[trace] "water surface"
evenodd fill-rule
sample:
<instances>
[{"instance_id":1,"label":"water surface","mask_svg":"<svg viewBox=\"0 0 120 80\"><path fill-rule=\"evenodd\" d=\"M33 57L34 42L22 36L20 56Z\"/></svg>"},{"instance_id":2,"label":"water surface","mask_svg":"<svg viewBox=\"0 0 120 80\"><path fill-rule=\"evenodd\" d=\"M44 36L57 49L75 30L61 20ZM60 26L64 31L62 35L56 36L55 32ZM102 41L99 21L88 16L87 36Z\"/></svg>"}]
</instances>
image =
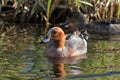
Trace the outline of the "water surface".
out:
<instances>
[{"instance_id":1,"label":"water surface","mask_svg":"<svg viewBox=\"0 0 120 80\"><path fill-rule=\"evenodd\" d=\"M39 43L42 38L42 29L39 28L42 26L34 25L18 25L14 24L10 25L4 25L2 24L0 28L1 32L0 33L0 80L54 80L61 77L62 80L104 80L119 80L120 78L120 45L119 41L98 40L93 40L89 39L88 42L88 52L86 55L74 58L72 58L66 59L68 58L63 59L49 59L45 57L44 52L45 46L48 44L42 45L39 44ZM61 63L61 61L62 60L64 63Z\"/></svg>"}]
</instances>

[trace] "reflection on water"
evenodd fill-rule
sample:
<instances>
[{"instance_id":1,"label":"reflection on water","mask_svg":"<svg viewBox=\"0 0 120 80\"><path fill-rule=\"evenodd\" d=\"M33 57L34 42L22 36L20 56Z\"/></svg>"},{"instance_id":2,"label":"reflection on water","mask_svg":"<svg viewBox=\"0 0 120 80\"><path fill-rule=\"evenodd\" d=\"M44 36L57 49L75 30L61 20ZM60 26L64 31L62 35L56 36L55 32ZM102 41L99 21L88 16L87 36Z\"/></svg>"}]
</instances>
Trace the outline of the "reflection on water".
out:
<instances>
[{"instance_id":1,"label":"reflection on water","mask_svg":"<svg viewBox=\"0 0 120 80\"><path fill-rule=\"evenodd\" d=\"M64 64L62 63L55 63L53 66L53 70L54 72L55 78L60 78L65 76L66 74L66 72L64 68Z\"/></svg>"},{"instance_id":2,"label":"reflection on water","mask_svg":"<svg viewBox=\"0 0 120 80\"><path fill-rule=\"evenodd\" d=\"M66 73L64 66L66 64L77 64L78 62L78 60L79 62L81 58L82 59L86 58L86 55L82 55L80 56L70 57L66 57L60 58L56 57L52 58L54 57L47 57L50 62L53 63L53 71L56 79L57 78L65 77ZM75 70L71 70L73 74L74 73L77 73Z\"/></svg>"},{"instance_id":3,"label":"reflection on water","mask_svg":"<svg viewBox=\"0 0 120 80\"><path fill-rule=\"evenodd\" d=\"M65 58L49 58L45 57L44 53L44 49L46 45L42 46L39 45L40 39L41 38L40 33L42 30L39 29L41 26L26 25L28 27L25 27L25 25L18 25L14 24L10 25L6 24L8 25L3 24L0 28L0 80L54 80L56 76L56 78L60 78L60 77L66 80L72 80L76 79L81 80L83 79L88 80L88 77L90 80L97 79L104 80L102 79L109 80L119 80L120 78L120 52L120 46L119 41L105 41L107 40L99 41L93 41L89 40L88 43L88 52L86 55L77 57Z\"/></svg>"},{"instance_id":4,"label":"reflection on water","mask_svg":"<svg viewBox=\"0 0 120 80\"><path fill-rule=\"evenodd\" d=\"M60 58L56 57L52 58L54 57L46 57L49 59L47 60L53 63L53 64L57 63L70 64L74 64L80 62L80 59L85 59L86 58L86 54L84 55L72 57L66 57Z\"/></svg>"}]
</instances>

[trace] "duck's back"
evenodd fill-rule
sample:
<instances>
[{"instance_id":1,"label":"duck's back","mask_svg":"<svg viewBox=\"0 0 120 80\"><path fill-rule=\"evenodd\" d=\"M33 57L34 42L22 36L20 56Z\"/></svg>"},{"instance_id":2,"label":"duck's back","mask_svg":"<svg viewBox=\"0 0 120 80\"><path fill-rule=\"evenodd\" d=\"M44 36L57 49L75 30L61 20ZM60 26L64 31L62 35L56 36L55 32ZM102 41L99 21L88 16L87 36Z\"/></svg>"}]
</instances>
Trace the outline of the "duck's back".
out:
<instances>
[{"instance_id":1,"label":"duck's back","mask_svg":"<svg viewBox=\"0 0 120 80\"><path fill-rule=\"evenodd\" d=\"M83 54L87 52L87 42L86 41L81 35L77 34L69 34L67 35L66 36L66 44L65 45L68 49L71 48L74 50L75 50L77 56L78 53L79 54Z\"/></svg>"}]
</instances>

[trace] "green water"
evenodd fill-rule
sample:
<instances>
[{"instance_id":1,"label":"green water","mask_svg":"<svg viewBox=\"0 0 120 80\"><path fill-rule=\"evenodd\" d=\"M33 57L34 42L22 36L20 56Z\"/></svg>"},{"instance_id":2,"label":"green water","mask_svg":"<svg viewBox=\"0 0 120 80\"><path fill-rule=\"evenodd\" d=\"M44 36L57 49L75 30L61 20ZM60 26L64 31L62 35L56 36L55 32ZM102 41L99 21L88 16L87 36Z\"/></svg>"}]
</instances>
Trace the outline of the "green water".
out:
<instances>
[{"instance_id":1,"label":"green water","mask_svg":"<svg viewBox=\"0 0 120 80\"><path fill-rule=\"evenodd\" d=\"M16 29L17 28L12 25L12 27L8 27L4 32L2 27L1 26L0 39L0 80L56 80L54 73L55 73L53 69L53 63L50 62L44 55L44 51L46 44L44 45L40 45L39 43L41 39L41 35L39 35L39 31L37 31L36 27L26 28L22 28ZM71 59L69 60L72 60L66 64L62 64L64 65L63 71L67 74L62 77L63 78L57 79L58 80L119 80L120 78L120 42L118 41L98 40L93 40L89 39L88 42L88 52L84 58L81 58L81 57L75 61ZM69 63L71 63L72 64L67 64Z\"/></svg>"}]
</instances>

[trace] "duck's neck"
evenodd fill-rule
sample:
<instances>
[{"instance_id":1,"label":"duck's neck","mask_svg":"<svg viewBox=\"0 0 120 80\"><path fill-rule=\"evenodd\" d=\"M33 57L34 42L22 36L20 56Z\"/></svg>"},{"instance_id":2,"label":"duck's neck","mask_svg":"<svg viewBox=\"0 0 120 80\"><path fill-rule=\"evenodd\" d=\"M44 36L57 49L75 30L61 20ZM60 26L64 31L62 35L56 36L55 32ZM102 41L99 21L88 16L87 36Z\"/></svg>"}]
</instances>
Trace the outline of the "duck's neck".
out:
<instances>
[{"instance_id":1,"label":"duck's neck","mask_svg":"<svg viewBox=\"0 0 120 80\"><path fill-rule=\"evenodd\" d=\"M55 43L54 47L57 48L64 48L65 44L65 39L60 39L62 40L56 40Z\"/></svg>"}]
</instances>

